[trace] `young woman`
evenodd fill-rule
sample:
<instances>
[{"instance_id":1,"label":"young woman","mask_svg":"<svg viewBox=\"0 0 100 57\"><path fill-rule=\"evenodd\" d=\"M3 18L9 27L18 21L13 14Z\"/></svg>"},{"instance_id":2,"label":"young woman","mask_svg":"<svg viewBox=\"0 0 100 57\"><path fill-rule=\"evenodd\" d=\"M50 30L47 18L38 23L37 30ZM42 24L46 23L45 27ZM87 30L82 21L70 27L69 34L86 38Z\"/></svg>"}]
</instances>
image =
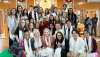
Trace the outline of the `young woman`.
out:
<instances>
[{"instance_id":1,"label":"young woman","mask_svg":"<svg viewBox=\"0 0 100 57\"><path fill-rule=\"evenodd\" d=\"M42 41L42 48L41 53L40 51L41 56L53 57L53 49L51 43L52 45L52 37L51 36L48 28L45 28L43 32Z\"/></svg>"},{"instance_id":2,"label":"young woman","mask_svg":"<svg viewBox=\"0 0 100 57\"><path fill-rule=\"evenodd\" d=\"M30 31L26 30L24 32L24 45L26 56L27 57L35 57L35 54L34 56L33 52L34 46L33 48L32 43L35 43L31 41L33 40L29 37L29 35L30 37L29 32Z\"/></svg>"},{"instance_id":3,"label":"young woman","mask_svg":"<svg viewBox=\"0 0 100 57\"><path fill-rule=\"evenodd\" d=\"M48 20L49 24L53 23L51 24L55 24L55 20L53 15L50 15L49 18L49 22Z\"/></svg>"},{"instance_id":4,"label":"young woman","mask_svg":"<svg viewBox=\"0 0 100 57\"><path fill-rule=\"evenodd\" d=\"M16 15L15 17L16 9L14 8L10 10L10 14L7 19L8 20L7 24L8 22L8 27L10 32L13 33L14 33L16 28L15 29L16 25Z\"/></svg>"},{"instance_id":5,"label":"young woman","mask_svg":"<svg viewBox=\"0 0 100 57\"><path fill-rule=\"evenodd\" d=\"M18 21L22 15L23 10L22 6L17 6L16 17L17 19L18 17Z\"/></svg>"},{"instance_id":6,"label":"young woman","mask_svg":"<svg viewBox=\"0 0 100 57\"><path fill-rule=\"evenodd\" d=\"M56 33L59 31L63 33L64 33L64 32L60 23L56 23L55 26L55 35L54 33L53 37L56 37Z\"/></svg>"},{"instance_id":7,"label":"young woman","mask_svg":"<svg viewBox=\"0 0 100 57\"><path fill-rule=\"evenodd\" d=\"M54 24L50 23L52 24L49 24L49 29L52 35L54 35L55 31L55 27Z\"/></svg>"},{"instance_id":8,"label":"young woman","mask_svg":"<svg viewBox=\"0 0 100 57\"><path fill-rule=\"evenodd\" d=\"M34 29L33 35L34 37L33 36L34 40L34 45L36 57L37 56L41 55L39 53L39 52L41 49L42 43L40 33L38 29Z\"/></svg>"},{"instance_id":9,"label":"young woman","mask_svg":"<svg viewBox=\"0 0 100 57\"><path fill-rule=\"evenodd\" d=\"M63 46L64 48L64 37L62 33L63 32L58 32L56 33L55 46L55 50L54 57L61 57L61 50Z\"/></svg>"},{"instance_id":10,"label":"young woman","mask_svg":"<svg viewBox=\"0 0 100 57\"><path fill-rule=\"evenodd\" d=\"M15 12L16 14L16 9L14 8L9 10L11 11L10 12L8 17L7 15L7 20L8 26L10 37L10 42L9 40L10 44L9 42L10 46L14 43L11 41L14 41L15 37L14 33L16 29L17 26Z\"/></svg>"},{"instance_id":11,"label":"young woman","mask_svg":"<svg viewBox=\"0 0 100 57\"><path fill-rule=\"evenodd\" d=\"M24 9L22 13L23 18L26 20L28 20L28 10L26 9Z\"/></svg>"},{"instance_id":12,"label":"young woman","mask_svg":"<svg viewBox=\"0 0 100 57\"><path fill-rule=\"evenodd\" d=\"M33 38L33 32L34 30L33 23L29 23L29 28L30 38Z\"/></svg>"}]
</instances>

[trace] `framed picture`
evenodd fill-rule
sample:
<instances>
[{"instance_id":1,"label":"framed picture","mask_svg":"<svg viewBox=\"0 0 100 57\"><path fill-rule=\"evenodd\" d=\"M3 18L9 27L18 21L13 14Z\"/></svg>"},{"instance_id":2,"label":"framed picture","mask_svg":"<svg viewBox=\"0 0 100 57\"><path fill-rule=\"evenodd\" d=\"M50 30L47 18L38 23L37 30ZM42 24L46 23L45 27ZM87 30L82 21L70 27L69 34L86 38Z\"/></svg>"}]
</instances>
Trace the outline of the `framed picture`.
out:
<instances>
[{"instance_id":1,"label":"framed picture","mask_svg":"<svg viewBox=\"0 0 100 57\"><path fill-rule=\"evenodd\" d=\"M27 8L27 0L17 0L16 4L18 5L16 7L19 5L23 7L23 8Z\"/></svg>"}]
</instances>

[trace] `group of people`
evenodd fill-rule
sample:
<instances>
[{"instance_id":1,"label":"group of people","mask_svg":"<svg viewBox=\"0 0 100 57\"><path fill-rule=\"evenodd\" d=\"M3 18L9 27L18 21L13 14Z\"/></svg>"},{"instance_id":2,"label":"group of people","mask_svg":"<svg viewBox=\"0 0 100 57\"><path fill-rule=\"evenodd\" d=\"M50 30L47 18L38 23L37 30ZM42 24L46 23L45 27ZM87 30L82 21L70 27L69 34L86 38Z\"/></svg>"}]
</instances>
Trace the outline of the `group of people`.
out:
<instances>
[{"instance_id":1,"label":"group of people","mask_svg":"<svg viewBox=\"0 0 100 57\"><path fill-rule=\"evenodd\" d=\"M97 30L98 17L97 17L95 13L93 17L89 17L87 16L84 23L85 25L86 30L91 34L94 34L96 36L98 35L96 34L97 32L96 33Z\"/></svg>"},{"instance_id":2,"label":"group of people","mask_svg":"<svg viewBox=\"0 0 100 57\"><path fill-rule=\"evenodd\" d=\"M69 8L67 13L65 8L64 6L62 10L58 10L53 4L50 9L46 8L44 11L43 8L38 5L36 6L30 6L28 9L24 8L20 7L22 6L17 6L17 8L13 8L8 10L8 15L7 20L8 24L9 36L9 45L11 50L15 57L96 57L97 55L97 46L96 42L95 37L92 33L92 36L88 31L84 31L84 37L80 37L79 32L77 29L77 19L78 19L76 14L74 13L72 8Z\"/></svg>"}]
</instances>

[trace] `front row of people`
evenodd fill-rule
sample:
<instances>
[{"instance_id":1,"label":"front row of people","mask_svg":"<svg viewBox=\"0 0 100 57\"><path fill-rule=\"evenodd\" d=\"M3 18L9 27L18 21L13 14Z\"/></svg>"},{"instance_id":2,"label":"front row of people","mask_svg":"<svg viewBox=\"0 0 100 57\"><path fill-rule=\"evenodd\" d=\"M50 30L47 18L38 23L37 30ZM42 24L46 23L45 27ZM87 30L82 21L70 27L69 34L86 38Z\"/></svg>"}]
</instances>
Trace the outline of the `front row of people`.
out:
<instances>
[{"instance_id":1,"label":"front row of people","mask_svg":"<svg viewBox=\"0 0 100 57\"><path fill-rule=\"evenodd\" d=\"M84 33L84 37L82 38L83 37L79 37L78 32L75 30L72 31L72 37L70 37L69 42L69 52L66 52L66 46L65 47L66 41L65 43L66 39L64 37L63 33L59 31L56 33L56 37L52 37L50 34L49 29L45 28L47 29L44 29L43 35L44 36L40 37L40 33L39 33L38 29L35 29L35 31L34 38L30 38L29 35L29 31L27 30L25 30L24 35L24 45L26 57L62 57L62 55L65 55L67 57L97 57L97 48L96 39L95 41L94 36L90 36L88 32L85 31ZM65 50L63 50L64 48Z\"/></svg>"}]
</instances>

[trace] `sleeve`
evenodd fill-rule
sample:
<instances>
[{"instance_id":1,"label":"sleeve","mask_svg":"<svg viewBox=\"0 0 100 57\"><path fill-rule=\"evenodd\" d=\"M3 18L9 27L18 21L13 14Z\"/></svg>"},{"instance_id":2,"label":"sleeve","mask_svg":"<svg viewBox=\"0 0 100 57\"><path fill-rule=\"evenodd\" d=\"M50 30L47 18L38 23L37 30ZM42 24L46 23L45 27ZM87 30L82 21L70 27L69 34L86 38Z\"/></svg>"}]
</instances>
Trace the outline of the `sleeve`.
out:
<instances>
[{"instance_id":1,"label":"sleeve","mask_svg":"<svg viewBox=\"0 0 100 57\"><path fill-rule=\"evenodd\" d=\"M98 21L98 17L96 17L96 24Z\"/></svg>"},{"instance_id":2,"label":"sleeve","mask_svg":"<svg viewBox=\"0 0 100 57\"><path fill-rule=\"evenodd\" d=\"M73 51L73 47L72 42L73 42L71 38L69 42L70 48L69 46L69 51Z\"/></svg>"}]
</instances>

